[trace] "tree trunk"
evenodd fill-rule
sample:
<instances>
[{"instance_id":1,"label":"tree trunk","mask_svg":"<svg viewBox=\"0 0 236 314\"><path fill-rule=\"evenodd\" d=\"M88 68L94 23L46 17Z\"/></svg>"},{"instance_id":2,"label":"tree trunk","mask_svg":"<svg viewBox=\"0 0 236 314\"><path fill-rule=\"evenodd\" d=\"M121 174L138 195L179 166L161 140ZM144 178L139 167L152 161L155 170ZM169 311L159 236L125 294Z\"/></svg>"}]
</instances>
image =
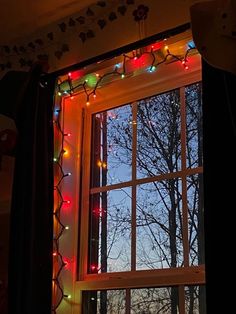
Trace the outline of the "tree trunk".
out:
<instances>
[{"instance_id":1,"label":"tree trunk","mask_svg":"<svg viewBox=\"0 0 236 314\"><path fill-rule=\"evenodd\" d=\"M194 314L194 310L193 312L194 308L194 286L190 286L189 289L189 309L188 314Z\"/></svg>"},{"instance_id":2,"label":"tree trunk","mask_svg":"<svg viewBox=\"0 0 236 314\"><path fill-rule=\"evenodd\" d=\"M176 216L175 192L174 180L170 181L170 192L171 208L169 214L169 221L170 241L170 245L171 263L171 267L175 268L177 265L177 252L176 233L177 229ZM171 314L177 314L178 302L178 291L175 287L171 287Z\"/></svg>"}]
</instances>

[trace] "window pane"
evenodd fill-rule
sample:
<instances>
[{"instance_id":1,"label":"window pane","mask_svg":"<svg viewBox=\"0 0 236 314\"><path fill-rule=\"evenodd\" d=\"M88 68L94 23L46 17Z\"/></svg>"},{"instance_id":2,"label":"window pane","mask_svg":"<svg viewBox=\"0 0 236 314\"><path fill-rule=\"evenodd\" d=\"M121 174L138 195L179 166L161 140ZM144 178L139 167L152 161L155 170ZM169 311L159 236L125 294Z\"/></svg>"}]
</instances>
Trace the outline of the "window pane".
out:
<instances>
[{"instance_id":1,"label":"window pane","mask_svg":"<svg viewBox=\"0 0 236 314\"><path fill-rule=\"evenodd\" d=\"M95 313L104 314L125 314L126 312L125 306L126 302L125 297L125 290L106 290L102 291L92 291L84 292L83 295L83 314L97 314Z\"/></svg>"},{"instance_id":2,"label":"window pane","mask_svg":"<svg viewBox=\"0 0 236 314\"><path fill-rule=\"evenodd\" d=\"M178 287L171 287L163 288L156 288L134 289L131 292L131 314L141 314L172 313L179 313L178 308Z\"/></svg>"},{"instance_id":3,"label":"window pane","mask_svg":"<svg viewBox=\"0 0 236 314\"><path fill-rule=\"evenodd\" d=\"M92 149L92 153L91 186L94 187L104 186L131 180L132 143L132 119L132 112L131 105L127 105L121 107L93 115Z\"/></svg>"},{"instance_id":4,"label":"window pane","mask_svg":"<svg viewBox=\"0 0 236 314\"><path fill-rule=\"evenodd\" d=\"M168 173L180 170L180 101L179 90L175 90L170 92L144 99L138 102L137 123L137 131L138 135L137 146L137 177L140 178L154 176L159 174Z\"/></svg>"},{"instance_id":5,"label":"window pane","mask_svg":"<svg viewBox=\"0 0 236 314\"><path fill-rule=\"evenodd\" d=\"M182 266L183 260L182 229L182 221L181 182L178 178L173 180L167 180L159 182L154 182L138 186L137 191L137 269L147 269L166 268Z\"/></svg>"},{"instance_id":6,"label":"window pane","mask_svg":"<svg viewBox=\"0 0 236 314\"><path fill-rule=\"evenodd\" d=\"M91 196L91 208L90 215L91 219L90 228L90 263L88 271L91 273L104 272L113 272L130 270L131 258L131 235L131 195L129 187L124 189L114 190L95 194Z\"/></svg>"},{"instance_id":7,"label":"window pane","mask_svg":"<svg viewBox=\"0 0 236 314\"><path fill-rule=\"evenodd\" d=\"M201 84L197 83L186 87L185 91L186 103L186 111L187 115L186 119L187 123L187 167L192 168L202 166L202 157L203 153L202 146L202 115Z\"/></svg>"},{"instance_id":8,"label":"window pane","mask_svg":"<svg viewBox=\"0 0 236 314\"><path fill-rule=\"evenodd\" d=\"M204 223L203 218L204 214L203 203L203 179L202 174L198 174L187 177L187 185L188 193L187 191L188 207L188 213L189 215L188 220L189 224L188 228L189 236L189 242L190 256L189 254L190 261L190 265L199 265L204 263Z\"/></svg>"},{"instance_id":9,"label":"window pane","mask_svg":"<svg viewBox=\"0 0 236 314\"><path fill-rule=\"evenodd\" d=\"M185 309L186 313L191 314L206 314L206 303L205 286L186 286L185 289Z\"/></svg>"}]
</instances>

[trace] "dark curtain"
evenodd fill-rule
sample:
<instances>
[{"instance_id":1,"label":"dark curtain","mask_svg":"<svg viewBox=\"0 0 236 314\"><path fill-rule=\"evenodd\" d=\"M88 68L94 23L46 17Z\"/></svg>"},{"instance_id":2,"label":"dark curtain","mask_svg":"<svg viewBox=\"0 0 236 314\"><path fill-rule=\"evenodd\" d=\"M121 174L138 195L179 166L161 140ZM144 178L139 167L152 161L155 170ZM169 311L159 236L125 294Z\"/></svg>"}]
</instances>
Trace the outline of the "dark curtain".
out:
<instances>
[{"instance_id":1,"label":"dark curtain","mask_svg":"<svg viewBox=\"0 0 236 314\"><path fill-rule=\"evenodd\" d=\"M203 61L203 127L204 137L204 182L205 216L206 280L207 313L215 313L215 307L218 313L232 313L235 308L235 289L233 279L235 275L235 250L236 228L235 216L236 202L236 132L235 128L236 112L236 76L219 69L214 68Z\"/></svg>"},{"instance_id":2,"label":"dark curtain","mask_svg":"<svg viewBox=\"0 0 236 314\"><path fill-rule=\"evenodd\" d=\"M47 81L47 85L40 83L42 79L41 65L37 65L28 73L21 73L13 72L9 74L7 79L8 83L5 95L10 95L11 103L7 103L15 110L9 110L9 114L14 118L18 131L17 147L15 153L15 167L12 197L10 229L10 247L8 277L8 300L9 314L51 314L52 261L53 221L53 132L52 117L54 80Z\"/></svg>"}]
</instances>

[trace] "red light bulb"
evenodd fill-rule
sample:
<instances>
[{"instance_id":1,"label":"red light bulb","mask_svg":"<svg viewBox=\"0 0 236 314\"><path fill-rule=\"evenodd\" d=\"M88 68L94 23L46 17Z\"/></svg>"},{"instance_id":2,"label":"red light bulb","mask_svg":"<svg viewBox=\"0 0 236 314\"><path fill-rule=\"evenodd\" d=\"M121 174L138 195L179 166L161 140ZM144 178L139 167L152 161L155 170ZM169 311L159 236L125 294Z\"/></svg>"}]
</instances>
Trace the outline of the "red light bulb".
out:
<instances>
[{"instance_id":1,"label":"red light bulb","mask_svg":"<svg viewBox=\"0 0 236 314\"><path fill-rule=\"evenodd\" d=\"M91 271L93 272L97 272L98 268L97 265L93 265L95 264L91 265Z\"/></svg>"},{"instance_id":2,"label":"red light bulb","mask_svg":"<svg viewBox=\"0 0 236 314\"><path fill-rule=\"evenodd\" d=\"M69 258L65 257L63 259L64 267L65 269L69 269L70 267L71 260Z\"/></svg>"}]
</instances>

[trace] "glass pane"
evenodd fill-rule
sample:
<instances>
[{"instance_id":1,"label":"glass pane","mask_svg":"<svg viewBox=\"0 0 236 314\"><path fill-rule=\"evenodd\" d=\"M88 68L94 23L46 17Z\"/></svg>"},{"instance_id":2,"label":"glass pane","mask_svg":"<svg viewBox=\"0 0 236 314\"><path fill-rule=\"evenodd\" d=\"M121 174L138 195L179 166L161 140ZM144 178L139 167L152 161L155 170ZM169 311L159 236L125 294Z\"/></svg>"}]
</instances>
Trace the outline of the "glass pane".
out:
<instances>
[{"instance_id":1,"label":"glass pane","mask_svg":"<svg viewBox=\"0 0 236 314\"><path fill-rule=\"evenodd\" d=\"M202 174L198 174L187 177L187 189L188 211L188 215L189 215L188 219L189 247L190 251L189 255L190 261L190 265L197 265L204 264L204 223L203 216L204 218L203 197L203 178Z\"/></svg>"},{"instance_id":2,"label":"glass pane","mask_svg":"<svg viewBox=\"0 0 236 314\"><path fill-rule=\"evenodd\" d=\"M154 314L161 313L159 314L170 313L175 313L175 314L179 313L178 308L178 287L169 287L167 288L156 288L134 289L131 292L131 309L130 314Z\"/></svg>"},{"instance_id":3,"label":"glass pane","mask_svg":"<svg viewBox=\"0 0 236 314\"><path fill-rule=\"evenodd\" d=\"M92 187L99 187L127 181L131 180L132 143L132 122L132 110L131 105L126 105L114 109L93 115L92 143L91 184Z\"/></svg>"},{"instance_id":4,"label":"glass pane","mask_svg":"<svg viewBox=\"0 0 236 314\"><path fill-rule=\"evenodd\" d=\"M125 290L111 290L107 291L107 312L111 314L125 314Z\"/></svg>"},{"instance_id":5,"label":"glass pane","mask_svg":"<svg viewBox=\"0 0 236 314\"><path fill-rule=\"evenodd\" d=\"M165 173L168 173L180 170L180 101L179 90L173 90L173 91L142 100L138 102L137 123L137 132L138 136L137 143L137 177L140 178L154 176Z\"/></svg>"},{"instance_id":6,"label":"glass pane","mask_svg":"<svg viewBox=\"0 0 236 314\"><path fill-rule=\"evenodd\" d=\"M92 273L125 271L130 270L131 258L131 198L130 188L123 188L125 189L113 190L92 195L91 194L90 228L90 263L88 272Z\"/></svg>"},{"instance_id":7,"label":"glass pane","mask_svg":"<svg viewBox=\"0 0 236 314\"><path fill-rule=\"evenodd\" d=\"M186 286L185 289L185 312L188 314L206 314L206 301L205 286Z\"/></svg>"},{"instance_id":8,"label":"glass pane","mask_svg":"<svg viewBox=\"0 0 236 314\"><path fill-rule=\"evenodd\" d=\"M186 103L186 111L187 115L186 119L187 123L187 167L192 168L202 166L202 159L203 155L202 142L203 141L202 134L202 103L201 84L197 83L186 87L185 91Z\"/></svg>"},{"instance_id":9,"label":"glass pane","mask_svg":"<svg viewBox=\"0 0 236 314\"><path fill-rule=\"evenodd\" d=\"M83 309L82 313L85 314L97 314L95 313L104 314L124 314L126 313L125 304L125 290L105 290L103 291L91 291L83 292Z\"/></svg>"},{"instance_id":10,"label":"glass pane","mask_svg":"<svg viewBox=\"0 0 236 314\"><path fill-rule=\"evenodd\" d=\"M154 182L138 186L137 191L137 263L136 267L138 270L143 269L147 269L166 268L182 266L183 262L182 228L182 212L181 189L181 182L178 178L173 180L167 180L159 182Z\"/></svg>"}]
</instances>

